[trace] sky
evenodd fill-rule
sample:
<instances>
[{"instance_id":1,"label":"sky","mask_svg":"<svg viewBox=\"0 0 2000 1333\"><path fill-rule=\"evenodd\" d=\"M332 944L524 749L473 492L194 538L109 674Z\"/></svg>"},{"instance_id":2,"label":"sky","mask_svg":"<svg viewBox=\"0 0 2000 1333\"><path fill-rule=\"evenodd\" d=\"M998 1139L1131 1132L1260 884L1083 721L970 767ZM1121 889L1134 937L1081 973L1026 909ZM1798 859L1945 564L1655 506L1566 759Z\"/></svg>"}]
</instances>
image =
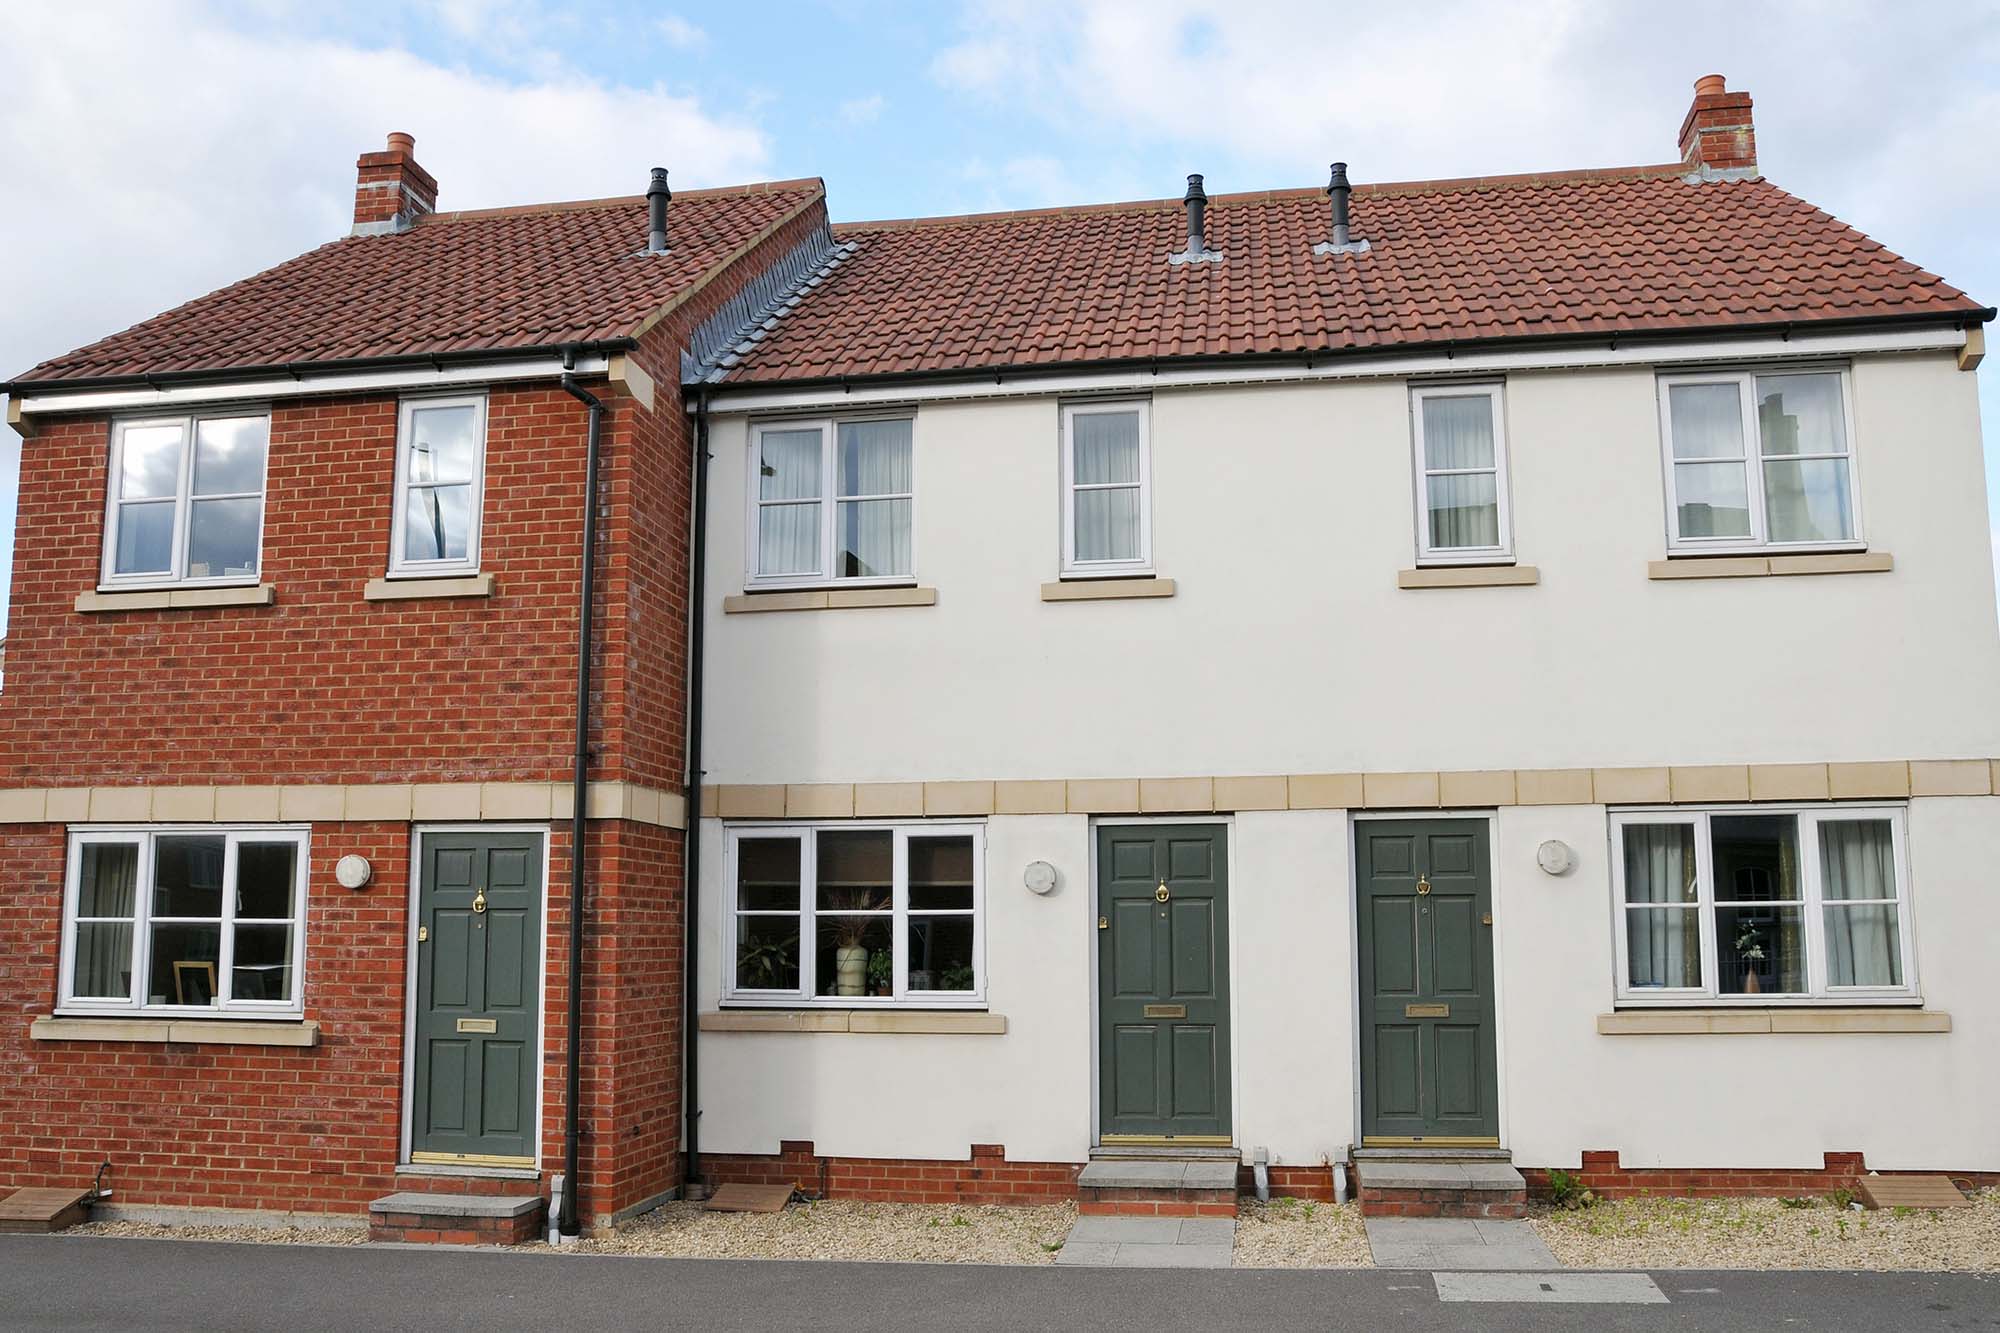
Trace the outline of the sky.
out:
<instances>
[{"instance_id":1,"label":"sky","mask_svg":"<svg viewBox=\"0 0 2000 1333\"><path fill-rule=\"evenodd\" d=\"M71 0L0 8L0 379L346 233L357 157L395 129L411 133L448 209L642 193L650 166L667 165L677 188L805 176L823 177L836 221L1178 196L1188 172L1204 172L1210 192L1323 185L1329 160L1344 158L1356 183L1673 161L1694 78L1716 71L1753 97L1763 173L1990 305L2000 303L2000 0L1876 3L1538 0L1537 4L1230 0L910 0L766 0L722 6L525 0L423 0L337 5L270 0ZM1994 558L2000 566L2000 364L1980 370ZM0 431L0 558L11 558L20 441Z\"/></svg>"}]
</instances>

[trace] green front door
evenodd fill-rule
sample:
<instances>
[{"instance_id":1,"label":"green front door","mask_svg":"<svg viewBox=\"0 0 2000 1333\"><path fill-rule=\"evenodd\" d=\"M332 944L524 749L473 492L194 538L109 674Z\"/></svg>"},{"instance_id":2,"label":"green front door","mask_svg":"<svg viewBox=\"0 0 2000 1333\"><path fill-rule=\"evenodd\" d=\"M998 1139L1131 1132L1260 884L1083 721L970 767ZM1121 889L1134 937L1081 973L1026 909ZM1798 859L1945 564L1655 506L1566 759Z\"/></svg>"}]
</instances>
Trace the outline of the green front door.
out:
<instances>
[{"instance_id":1,"label":"green front door","mask_svg":"<svg viewBox=\"0 0 2000 1333\"><path fill-rule=\"evenodd\" d=\"M540 1051L541 906L543 838L539 833L436 833L420 835L418 929L411 1122L411 1161L530 1165L534 1158Z\"/></svg>"},{"instance_id":2,"label":"green front door","mask_svg":"<svg viewBox=\"0 0 2000 1333\"><path fill-rule=\"evenodd\" d=\"M1364 1141L1498 1142L1491 921L1492 899L1488 825L1484 819L1358 820L1356 827Z\"/></svg>"},{"instance_id":3,"label":"green front door","mask_svg":"<svg viewBox=\"0 0 2000 1333\"><path fill-rule=\"evenodd\" d=\"M1097 835L1099 982L1100 1130L1103 1143L1171 1138L1183 1142L1230 1142L1230 1117L1226 829L1220 825L1100 826Z\"/></svg>"}]
</instances>

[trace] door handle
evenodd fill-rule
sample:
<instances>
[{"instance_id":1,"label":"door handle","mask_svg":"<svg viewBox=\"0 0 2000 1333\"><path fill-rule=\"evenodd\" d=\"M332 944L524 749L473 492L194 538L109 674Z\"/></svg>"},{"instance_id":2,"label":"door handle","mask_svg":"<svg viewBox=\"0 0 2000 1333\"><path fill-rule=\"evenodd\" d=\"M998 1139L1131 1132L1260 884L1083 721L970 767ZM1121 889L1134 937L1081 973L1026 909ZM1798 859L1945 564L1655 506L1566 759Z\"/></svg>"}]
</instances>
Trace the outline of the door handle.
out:
<instances>
[{"instance_id":1,"label":"door handle","mask_svg":"<svg viewBox=\"0 0 2000 1333\"><path fill-rule=\"evenodd\" d=\"M1158 886L1154 895L1157 901L1163 903L1167 902L1170 897L1169 889L1165 883L1161 882Z\"/></svg>"},{"instance_id":2,"label":"door handle","mask_svg":"<svg viewBox=\"0 0 2000 1333\"><path fill-rule=\"evenodd\" d=\"M429 938L429 930L427 925L420 925L418 930L417 939L419 943L427 942Z\"/></svg>"}]
</instances>

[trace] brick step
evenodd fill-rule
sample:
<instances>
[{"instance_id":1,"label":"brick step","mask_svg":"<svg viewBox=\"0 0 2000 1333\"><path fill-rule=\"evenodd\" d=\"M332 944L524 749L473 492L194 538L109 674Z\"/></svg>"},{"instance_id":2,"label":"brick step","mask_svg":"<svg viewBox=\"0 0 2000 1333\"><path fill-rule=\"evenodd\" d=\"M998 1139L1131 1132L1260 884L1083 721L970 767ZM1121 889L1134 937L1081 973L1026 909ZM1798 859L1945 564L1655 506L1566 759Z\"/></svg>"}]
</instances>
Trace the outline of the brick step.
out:
<instances>
[{"instance_id":1,"label":"brick step","mask_svg":"<svg viewBox=\"0 0 2000 1333\"><path fill-rule=\"evenodd\" d=\"M398 1192L520 1197L539 1191L541 1179L537 1173L449 1174L429 1170L417 1171L402 1167L395 1174L395 1187Z\"/></svg>"},{"instance_id":2,"label":"brick step","mask_svg":"<svg viewBox=\"0 0 2000 1333\"><path fill-rule=\"evenodd\" d=\"M405 1191L375 1199L369 1206L369 1240L476 1245L509 1245L523 1243L541 1234L546 1201L540 1194L504 1196Z\"/></svg>"},{"instance_id":3,"label":"brick step","mask_svg":"<svg viewBox=\"0 0 2000 1333\"><path fill-rule=\"evenodd\" d=\"M1119 1157L1093 1160L1078 1174L1077 1193L1079 1214L1088 1215L1173 1217L1235 1217L1237 1212L1236 1164L1233 1160L1141 1159Z\"/></svg>"},{"instance_id":4,"label":"brick step","mask_svg":"<svg viewBox=\"0 0 2000 1333\"><path fill-rule=\"evenodd\" d=\"M1524 1177L1508 1163L1487 1159L1445 1162L1432 1158L1413 1160L1368 1159L1354 1163L1362 1216L1518 1219L1526 1215L1527 1193Z\"/></svg>"}]
</instances>

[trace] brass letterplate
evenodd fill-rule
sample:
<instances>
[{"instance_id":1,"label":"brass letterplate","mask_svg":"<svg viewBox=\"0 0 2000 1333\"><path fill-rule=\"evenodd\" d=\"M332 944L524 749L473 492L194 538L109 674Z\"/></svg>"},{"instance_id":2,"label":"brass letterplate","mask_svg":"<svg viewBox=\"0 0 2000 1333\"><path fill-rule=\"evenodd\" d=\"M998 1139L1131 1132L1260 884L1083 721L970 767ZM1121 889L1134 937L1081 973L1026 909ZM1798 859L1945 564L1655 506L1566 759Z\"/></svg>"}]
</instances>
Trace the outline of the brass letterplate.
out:
<instances>
[{"instance_id":1,"label":"brass letterplate","mask_svg":"<svg viewBox=\"0 0 2000 1333\"><path fill-rule=\"evenodd\" d=\"M1405 1005L1405 1017L1410 1018L1448 1018L1450 1014L1450 1005L1441 1003L1414 1003Z\"/></svg>"},{"instance_id":2,"label":"brass letterplate","mask_svg":"<svg viewBox=\"0 0 2000 1333\"><path fill-rule=\"evenodd\" d=\"M1184 1019L1187 1015L1186 1004L1146 1004L1143 1009L1143 1016L1150 1019Z\"/></svg>"},{"instance_id":3,"label":"brass letterplate","mask_svg":"<svg viewBox=\"0 0 2000 1333\"><path fill-rule=\"evenodd\" d=\"M456 1021L456 1031L462 1033L497 1033L497 1020L489 1018L482 1019L470 1018L461 1018Z\"/></svg>"}]
</instances>

